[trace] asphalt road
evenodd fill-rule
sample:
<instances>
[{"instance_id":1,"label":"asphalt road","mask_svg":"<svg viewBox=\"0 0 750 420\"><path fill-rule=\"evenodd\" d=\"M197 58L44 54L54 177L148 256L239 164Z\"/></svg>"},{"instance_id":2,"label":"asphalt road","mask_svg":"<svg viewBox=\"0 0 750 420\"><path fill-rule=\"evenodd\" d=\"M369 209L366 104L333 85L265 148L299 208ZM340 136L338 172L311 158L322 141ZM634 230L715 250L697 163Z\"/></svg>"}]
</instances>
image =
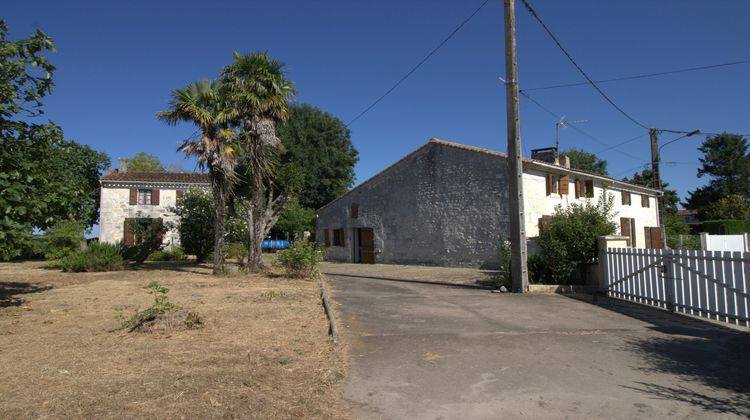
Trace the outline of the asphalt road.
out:
<instances>
[{"instance_id":1,"label":"asphalt road","mask_svg":"<svg viewBox=\"0 0 750 420\"><path fill-rule=\"evenodd\" d=\"M526 418L745 418L750 416L750 333L728 329L648 308L602 299L596 303L557 295L531 295L493 294L488 291L451 286L345 275L329 275L340 320L339 329L349 351L350 371L344 395L358 418L411 419Z\"/></svg>"}]
</instances>

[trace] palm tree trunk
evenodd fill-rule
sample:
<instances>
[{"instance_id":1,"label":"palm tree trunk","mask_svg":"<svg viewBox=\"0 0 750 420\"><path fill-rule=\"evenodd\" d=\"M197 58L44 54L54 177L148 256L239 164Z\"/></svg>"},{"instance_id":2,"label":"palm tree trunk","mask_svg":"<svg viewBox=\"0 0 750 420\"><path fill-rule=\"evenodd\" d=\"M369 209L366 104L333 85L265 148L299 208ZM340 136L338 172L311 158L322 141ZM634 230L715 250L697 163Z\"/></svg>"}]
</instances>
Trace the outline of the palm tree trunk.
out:
<instances>
[{"instance_id":1,"label":"palm tree trunk","mask_svg":"<svg viewBox=\"0 0 750 420\"><path fill-rule=\"evenodd\" d=\"M225 215L225 190L223 181L218 174L210 173L211 185L214 204L214 245L213 268L213 275L219 275L224 273L224 256L223 251L225 231L224 227Z\"/></svg>"},{"instance_id":2,"label":"palm tree trunk","mask_svg":"<svg viewBox=\"0 0 750 420\"><path fill-rule=\"evenodd\" d=\"M262 242L264 238L263 214L262 210L263 190L263 183L259 171L253 171L252 175L253 179L252 206L250 210L252 219L252 226L250 230L250 234L248 262L249 269L256 272L262 270L264 266L262 258Z\"/></svg>"}]
</instances>

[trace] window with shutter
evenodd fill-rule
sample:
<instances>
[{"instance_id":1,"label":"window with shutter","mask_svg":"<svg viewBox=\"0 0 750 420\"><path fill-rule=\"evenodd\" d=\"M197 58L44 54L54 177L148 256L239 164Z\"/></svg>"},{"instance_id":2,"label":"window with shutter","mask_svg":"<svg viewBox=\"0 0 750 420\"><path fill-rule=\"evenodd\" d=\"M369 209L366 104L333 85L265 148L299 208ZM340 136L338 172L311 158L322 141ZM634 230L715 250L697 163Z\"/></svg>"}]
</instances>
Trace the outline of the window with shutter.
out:
<instances>
[{"instance_id":1,"label":"window with shutter","mask_svg":"<svg viewBox=\"0 0 750 420\"><path fill-rule=\"evenodd\" d=\"M582 181L578 180L575 180L575 196L576 198L580 198L582 194Z\"/></svg>"},{"instance_id":2,"label":"window with shutter","mask_svg":"<svg viewBox=\"0 0 750 420\"><path fill-rule=\"evenodd\" d=\"M621 193L621 197L622 205L631 205L631 197L630 192L626 191L622 191Z\"/></svg>"},{"instance_id":3,"label":"window with shutter","mask_svg":"<svg viewBox=\"0 0 750 420\"><path fill-rule=\"evenodd\" d=\"M176 190L176 201L177 203L181 202L184 197L185 191L186 190Z\"/></svg>"},{"instance_id":4,"label":"window with shutter","mask_svg":"<svg viewBox=\"0 0 750 420\"><path fill-rule=\"evenodd\" d=\"M649 196L642 194L641 197L641 206L644 208L648 208L650 207L650 203Z\"/></svg>"},{"instance_id":5,"label":"window with shutter","mask_svg":"<svg viewBox=\"0 0 750 420\"><path fill-rule=\"evenodd\" d=\"M150 205L152 204L153 194L153 190L149 189L138 189L138 199L137 204L142 205Z\"/></svg>"},{"instance_id":6,"label":"window with shutter","mask_svg":"<svg viewBox=\"0 0 750 420\"><path fill-rule=\"evenodd\" d=\"M333 246L341 247L345 246L345 242L344 231L343 229L334 229L333 232Z\"/></svg>"},{"instance_id":7,"label":"window with shutter","mask_svg":"<svg viewBox=\"0 0 750 420\"><path fill-rule=\"evenodd\" d=\"M594 196L594 187L593 180L586 180L585 183L585 196L589 198L593 198Z\"/></svg>"},{"instance_id":8,"label":"window with shutter","mask_svg":"<svg viewBox=\"0 0 750 420\"><path fill-rule=\"evenodd\" d=\"M129 203L130 205L134 205L138 204L138 190L133 188L129 190Z\"/></svg>"},{"instance_id":9,"label":"window with shutter","mask_svg":"<svg viewBox=\"0 0 750 420\"><path fill-rule=\"evenodd\" d=\"M560 177L559 182L559 191L560 195L568 195L569 193L569 182L570 184L569 176L565 175Z\"/></svg>"},{"instance_id":10,"label":"window with shutter","mask_svg":"<svg viewBox=\"0 0 750 420\"><path fill-rule=\"evenodd\" d=\"M635 223L635 219L631 218L620 218L620 227L621 235L629 238L630 242L629 247L636 247Z\"/></svg>"},{"instance_id":11,"label":"window with shutter","mask_svg":"<svg viewBox=\"0 0 750 420\"><path fill-rule=\"evenodd\" d=\"M152 205L158 206L160 203L160 190L158 189L153 189L152 192Z\"/></svg>"},{"instance_id":12,"label":"window with shutter","mask_svg":"<svg viewBox=\"0 0 750 420\"><path fill-rule=\"evenodd\" d=\"M559 180L558 176L551 174L547 174L546 185L546 187L547 195L556 194L559 190L558 191Z\"/></svg>"}]
</instances>

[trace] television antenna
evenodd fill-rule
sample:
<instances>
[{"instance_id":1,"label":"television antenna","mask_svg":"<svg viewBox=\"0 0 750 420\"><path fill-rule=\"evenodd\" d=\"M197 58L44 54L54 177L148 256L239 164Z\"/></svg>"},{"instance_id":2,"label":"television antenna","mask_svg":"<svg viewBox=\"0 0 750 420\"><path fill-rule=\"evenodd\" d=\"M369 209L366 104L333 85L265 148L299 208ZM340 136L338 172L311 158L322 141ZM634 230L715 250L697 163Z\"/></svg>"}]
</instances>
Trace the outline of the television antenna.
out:
<instances>
[{"instance_id":1,"label":"television antenna","mask_svg":"<svg viewBox=\"0 0 750 420\"><path fill-rule=\"evenodd\" d=\"M567 118L563 115L555 124L555 130L556 150L559 155L559 128L561 127L564 129L568 127L569 125L574 124L588 122L588 120L575 120L573 121L565 119Z\"/></svg>"}]
</instances>

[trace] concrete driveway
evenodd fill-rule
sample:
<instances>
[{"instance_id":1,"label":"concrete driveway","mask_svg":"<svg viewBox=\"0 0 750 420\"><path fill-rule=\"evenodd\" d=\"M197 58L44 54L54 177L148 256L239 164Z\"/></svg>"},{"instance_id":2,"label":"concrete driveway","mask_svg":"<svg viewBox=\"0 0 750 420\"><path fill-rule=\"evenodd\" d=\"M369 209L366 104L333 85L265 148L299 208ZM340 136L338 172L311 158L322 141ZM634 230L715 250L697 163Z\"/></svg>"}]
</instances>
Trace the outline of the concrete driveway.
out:
<instances>
[{"instance_id":1,"label":"concrete driveway","mask_svg":"<svg viewBox=\"0 0 750 420\"><path fill-rule=\"evenodd\" d=\"M596 304L559 295L528 295L492 294L485 290L380 277L369 271L366 277L357 272L340 272L329 275L339 316L339 327L350 356L350 374L344 395L358 418L412 419L523 418L744 418L750 415L750 334L638 306L602 299Z\"/></svg>"}]
</instances>

